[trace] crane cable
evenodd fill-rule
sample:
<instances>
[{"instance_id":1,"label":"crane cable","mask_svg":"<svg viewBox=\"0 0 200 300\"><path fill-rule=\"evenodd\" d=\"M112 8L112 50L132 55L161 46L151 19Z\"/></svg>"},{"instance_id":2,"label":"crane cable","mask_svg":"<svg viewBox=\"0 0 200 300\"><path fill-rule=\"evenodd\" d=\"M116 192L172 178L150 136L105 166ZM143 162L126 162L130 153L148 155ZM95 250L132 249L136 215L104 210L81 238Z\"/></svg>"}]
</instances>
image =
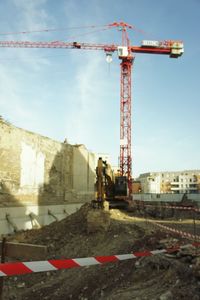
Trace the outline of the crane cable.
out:
<instances>
[{"instance_id":1,"label":"crane cable","mask_svg":"<svg viewBox=\"0 0 200 300\"><path fill-rule=\"evenodd\" d=\"M0 32L0 35L17 35L24 34L41 33L45 33L52 32L63 31L75 29L82 29L103 28L107 27L107 25L101 25L95 26L97 25L93 25L89 26L85 26L73 27L55 28L35 30L24 31L8 32Z\"/></svg>"},{"instance_id":2,"label":"crane cable","mask_svg":"<svg viewBox=\"0 0 200 300\"><path fill-rule=\"evenodd\" d=\"M21 59L26 60L28 59L29 60L44 58L58 56L66 56L64 55L46 55L44 56L38 56L34 58L35 57L31 58L29 57L25 58L27 57L15 58L0 58L0 61L10 61L18 59L23 60ZM65 39L65 41L71 39L73 39L80 36L83 36L99 32L111 29L111 28L106 27L108 28L104 28L97 30L90 31L88 32L84 32L84 33L73 36L67 37L67 39Z\"/></svg>"},{"instance_id":3,"label":"crane cable","mask_svg":"<svg viewBox=\"0 0 200 300\"><path fill-rule=\"evenodd\" d=\"M13 35L27 34L38 33L46 33L64 31L68 30L87 29L95 29L99 28L99 30L113 29L113 27L111 27L111 24L106 24L108 25L99 25L81 26L72 27L54 28L50 28L34 30L24 31L6 32L0 32L0 36ZM134 25L131 25L130 30L131 28L135 31L143 35L147 35L148 33L143 30L138 28Z\"/></svg>"}]
</instances>

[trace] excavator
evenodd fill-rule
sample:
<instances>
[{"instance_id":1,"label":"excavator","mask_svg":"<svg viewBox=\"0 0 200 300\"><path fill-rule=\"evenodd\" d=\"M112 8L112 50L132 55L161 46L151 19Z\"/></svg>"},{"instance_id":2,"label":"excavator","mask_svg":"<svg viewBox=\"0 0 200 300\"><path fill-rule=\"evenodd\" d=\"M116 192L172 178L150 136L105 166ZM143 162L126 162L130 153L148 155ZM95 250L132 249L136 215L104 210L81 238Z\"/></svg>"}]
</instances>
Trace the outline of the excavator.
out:
<instances>
[{"instance_id":1,"label":"excavator","mask_svg":"<svg viewBox=\"0 0 200 300\"><path fill-rule=\"evenodd\" d=\"M119 174L114 174L114 172L111 168L111 165L109 164L100 157L99 157L96 169L96 181L95 185L96 189L96 199L92 201L93 207L96 208L100 208L104 209L111 208L118 208L125 209L127 208L129 203L128 200L129 199L128 194L128 181L126 176L122 176L118 173Z\"/></svg>"}]
</instances>

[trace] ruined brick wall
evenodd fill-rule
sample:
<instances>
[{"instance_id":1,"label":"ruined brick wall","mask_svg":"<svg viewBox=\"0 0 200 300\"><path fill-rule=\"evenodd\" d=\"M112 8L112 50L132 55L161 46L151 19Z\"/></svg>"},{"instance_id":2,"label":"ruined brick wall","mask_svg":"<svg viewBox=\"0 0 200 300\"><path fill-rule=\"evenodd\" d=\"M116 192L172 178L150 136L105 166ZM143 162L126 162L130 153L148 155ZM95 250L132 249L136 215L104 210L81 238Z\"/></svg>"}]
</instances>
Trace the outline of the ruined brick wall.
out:
<instances>
[{"instance_id":1,"label":"ruined brick wall","mask_svg":"<svg viewBox=\"0 0 200 300\"><path fill-rule=\"evenodd\" d=\"M0 206L6 206L32 204L61 204L65 202L73 202L77 200L77 193L93 193L93 185L91 184L94 180L95 176L93 170L95 166L88 166L88 161L83 159L82 166L76 163L81 160L82 155L81 151L74 151L74 146L67 144L58 142L51 139L13 126L0 119ZM87 178L90 176L90 186L84 183L85 177ZM82 169L91 171L89 176ZM76 168L79 168L81 176L78 176L79 172ZM78 183L75 181L79 178ZM73 173L76 169L76 174ZM75 152L76 156L74 160Z\"/></svg>"}]
</instances>

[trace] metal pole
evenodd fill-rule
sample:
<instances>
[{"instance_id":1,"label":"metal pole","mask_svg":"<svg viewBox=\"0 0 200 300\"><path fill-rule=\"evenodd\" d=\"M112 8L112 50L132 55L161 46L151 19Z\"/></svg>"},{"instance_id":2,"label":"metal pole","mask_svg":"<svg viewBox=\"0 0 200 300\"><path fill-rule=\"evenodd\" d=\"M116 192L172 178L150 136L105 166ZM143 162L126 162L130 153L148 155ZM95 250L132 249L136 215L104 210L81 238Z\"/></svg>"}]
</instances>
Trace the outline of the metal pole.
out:
<instances>
[{"instance_id":1,"label":"metal pole","mask_svg":"<svg viewBox=\"0 0 200 300\"><path fill-rule=\"evenodd\" d=\"M193 233L195 237L194 242L195 240L195 244L197 242L196 231L196 212L194 207L192 211L193 215ZM195 247L195 253L197 256L197 247Z\"/></svg>"},{"instance_id":2,"label":"metal pole","mask_svg":"<svg viewBox=\"0 0 200 300\"><path fill-rule=\"evenodd\" d=\"M4 236L2 240L1 253L1 263L5 263L6 249L6 239ZM4 279L2 276L0 279L0 300L3 300L3 289Z\"/></svg>"},{"instance_id":3,"label":"metal pole","mask_svg":"<svg viewBox=\"0 0 200 300\"><path fill-rule=\"evenodd\" d=\"M18 229L14 222L12 221L9 214L6 214L6 218L7 222L11 225L15 233L18 232Z\"/></svg>"},{"instance_id":4,"label":"metal pole","mask_svg":"<svg viewBox=\"0 0 200 300\"><path fill-rule=\"evenodd\" d=\"M48 211L48 215L52 216L57 222L58 220L58 218L52 213L50 209Z\"/></svg>"},{"instance_id":5,"label":"metal pole","mask_svg":"<svg viewBox=\"0 0 200 300\"><path fill-rule=\"evenodd\" d=\"M146 228L148 228L148 222L147 217L147 213L145 205L143 206L144 210L144 214L145 220Z\"/></svg>"}]
</instances>

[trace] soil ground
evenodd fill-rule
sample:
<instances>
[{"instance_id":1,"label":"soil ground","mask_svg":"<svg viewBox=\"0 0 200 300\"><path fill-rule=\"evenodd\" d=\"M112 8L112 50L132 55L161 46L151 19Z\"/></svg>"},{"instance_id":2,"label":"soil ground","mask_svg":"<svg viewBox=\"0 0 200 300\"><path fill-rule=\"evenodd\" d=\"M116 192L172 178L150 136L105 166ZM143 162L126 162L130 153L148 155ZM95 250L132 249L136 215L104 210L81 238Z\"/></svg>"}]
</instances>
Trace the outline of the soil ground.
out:
<instances>
[{"instance_id":1,"label":"soil ground","mask_svg":"<svg viewBox=\"0 0 200 300\"><path fill-rule=\"evenodd\" d=\"M141 300L149 300L192 299L196 300L200 299L200 251L189 250L176 253L172 255L160 255L94 266L84 267L50 272L38 273L5 278L4 285L3 300L13 299L26 300L47 299L59 300L72 299L93 300L97 299L120 300L132 299ZM188 241L178 238L172 234L158 230L147 222L141 217L133 217L133 214L128 213L117 210L110 210L111 223L107 231L96 232L87 234L87 215L91 208L89 204L85 204L79 211L59 222L55 222L38 230L32 230L18 233L8 239L17 241L36 244L47 245L48 249L47 259L56 258L74 258L95 256L124 254L144 250L152 250L165 248L177 243L188 243ZM19 260L23 261L23 257ZM39 256L37 260L41 260Z\"/></svg>"}]
</instances>

